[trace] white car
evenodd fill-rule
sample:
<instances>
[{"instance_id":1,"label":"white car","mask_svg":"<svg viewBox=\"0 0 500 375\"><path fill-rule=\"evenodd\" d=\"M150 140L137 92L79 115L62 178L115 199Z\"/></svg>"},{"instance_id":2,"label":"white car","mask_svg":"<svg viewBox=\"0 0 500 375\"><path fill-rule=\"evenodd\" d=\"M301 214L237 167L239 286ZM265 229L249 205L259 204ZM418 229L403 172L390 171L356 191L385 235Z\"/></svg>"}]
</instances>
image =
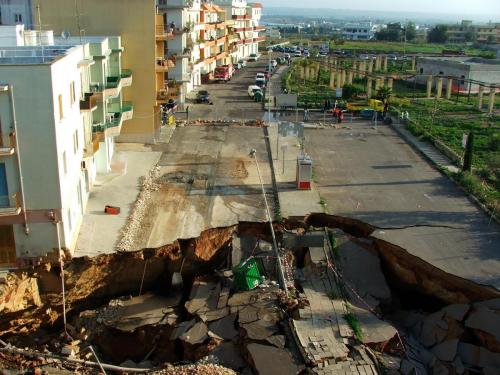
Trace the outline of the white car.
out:
<instances>
[{"instance_id":1,"label":"white car","mask_svg":"<svg viewBox=\"0 0 500 375\"><path fill-rule=\"evenodd\" d=\"M253 53L252 55L251 53L248 59L248 61L258 61L260 57L260 55L258 54Z\"/></svg>"},{"instance_id":2,"label":"white car","mask_svg":"<svg viewBox=\"0 0 500 375\"><path fill-rule=\"evenodd\" d=\"M264 73L257 73L255 78L257 79L255 80L263 79L265 80L266 78Z\"/></svg>"},{"instance_id":3,"label":"white car","mask_svg":"<svg viewBox=\"0 0 500 375\"><path fill-rule=\"evenodd\" d=\"M271 63L271 65L273 68L277 67L278 64L276 60L272 60Z\"/></svg>"},{"instance_id":4,"label":"white car","mask_svg":"<svg viewBox=\"0 0 500 375\"><path fill-rule=\"evenodd\" d=\"M295 57L301 57L302 55L301 51L296 51L294 54Z\"/></svg>"},{"instance_id":5,"label":"white car","mask_svg":"<svg viewBox=\"0 0 500 375\"><path fill-rule=\"evenodd\" d=\"M248 95L252 98L254 97L256 92L262 92L262 88L260 86L254 85L250 85L248 88Z\"/></svg>"}]
</instances>

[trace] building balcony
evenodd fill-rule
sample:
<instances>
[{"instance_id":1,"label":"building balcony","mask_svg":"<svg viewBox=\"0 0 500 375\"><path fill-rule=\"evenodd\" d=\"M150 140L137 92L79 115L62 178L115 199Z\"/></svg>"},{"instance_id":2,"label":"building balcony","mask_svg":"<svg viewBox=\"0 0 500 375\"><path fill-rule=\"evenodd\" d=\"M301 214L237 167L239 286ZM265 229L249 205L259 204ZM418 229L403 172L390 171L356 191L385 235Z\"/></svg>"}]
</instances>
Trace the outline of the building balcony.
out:
<instances>
[{"instance_id":1,"label":"building balcony","mask_svg":"<svg viewBox=\"0 0 500 375\"><path fill-rule=\"evenodd\" d=\"M134 108L133 104L132 102L124 101L122 104L122 120L125 121L129 120L133 118Z\"/></svg>"},{"instance_id":2,"label":"building balcony","mask_svg":"<svg viewBox=\"0 0 500 375\"><path fill-rule=\"evenodd\" d=\"M240 28L235 28L235 31L238 32L246 32L255 30L252 28L254 27L238 27Z\"/></svg>"},{"instance_id":3,"label":"building balcony","mask_svg":"<svg viewBox=\"0 0 500 375\"><path fill-rule=\"evenodd\" d=\"M226 38L225 36L221 36L223 37L219 37L216 41L216 44L219 45L221 45L225 43L226 42Z\"/></svg>"},{"instance_id":4,"label":"building balcony","mask_svg":"<svg viewBox=\"0 0 500 375\"><path fill-rule=\"evenodd\" d=\"M121 81L122 87L130 87L132 84L132 71L129 69L122 69L121 76Z\"/></svg>"},{"instance_id":5,"label":"building balcony","mask_svg":"<svg viewBox=\"0 0 500 375\"><path fill-rule=\"evenodd\" d=\"M173 57L168 58L162 57L157 57L156 60L156 72L166 72L171 69L175 67L175 60L177 60Z\"/></svg>"},{"instance_id":6,"label":"building balcony","mask_svg":"<svg viewBox=\"0 0 500 375\"><path fill-rule=\"evenodd\" d=\"M232 15L232 19L235 20L247 20L251 19L251 15L246 15L247 14L243 15Z\"/></svg>"},{"instance_id":7,"label":"building balcony","mask_svg":"<svg viewBox=\"0 0 500 375\"><path fill-rule=\"evenodd\" d=\"M173 86L169 87L167 82L166 84L165 82L165 87L157 91L157 103L160 104L167 103L168 101L177 99L180 93L180 89L179 86Z\"/></svg>"},{"instance_id":8,"label":"building balcony","mask_svg":"<svg viewBox=\"0 0 500 375\"><path fill-rule=\"evenodd\" d=\"M93 133L103 133L107 136L117 136L120 134L123 121L122 114L121 112L116 112L114 113L108 113L107 117L107 121L104 123L93 124L92 129Z\"/></svg>"},{"instance_id":9,"label":"building balcony","mask_svg":"<svg viewBox=\"0 0 500 375\"><path fill-rule=\"evenodd\" d=\"M266 27L265 29L265 26L255 26L254 29L256 31L265 31Z\"/></svg>"},{"instance_id":10,"label":"building balcony","mask_svg":"<svg viewBox=\"0 0 500 375\"><path fill-rule=\"evenodd\" d=\"M95 94L97 93L92 92L90 93L85 93L84 99L80 101L80 111L84 112L88 111L92 111L96 109L97 109L98 95Z\"/></svg>"},{"instance_id":11,"label":"building balcony","mask_svg":"<svg viewBox=\"0 0 500 375\"><path fill-rule=\"evenodd\" d=\"M106 83L104 92L106 96L113 97L117 97L119 94L121 90L121 76L110 76L106 78Z\"/></svg>"},{"instance_id":12,"label":"building balcony","mask_svg":"<svg viewBox=\"0 0 500 375\"><path fill-rule=\"evenodd\" d=\"M5 133L0 133L0 157L5 156L10 156L15 154L15 145L16 147L15 137L14 133L7 134Z\"/></svg>"},{"instance_id":13,"label":"building balcony","mask_svg":"<svg viewBox=\"0 0 500 375\"><path fill-rule=\"evenodd\" d=\"M21 197L21 193L17 193L7 196L0 196L0 217L16 216L20 214L22 210Z\"/></svg>"},{"instance_id":14,"label":"building balcony","mask_svg":"<svg viewBox=\"0 0 500 375\"><path fill-rule=\"evenodd\" d=\"M87 144L84 148L84 158L88 158L92 157L99 151L102 133L101 133L96 132L92 133L92 139Z\"/></svg>"},{"instance_id":15,"label":"building balcony","mask_svg":"<svg viewBox=\"0 0 500 375\"><path fill-rule=\"evenodd\" d=\"M216 40L214 39L210 40L203 41L205 42L203 43L205 48L215 46L216 44Z\"/></svg>"},{"instance_id":16,"label":"building balcony","mask_svg":"<svg viewBox=\"0 0 500 375\"><path fill-rule=\"evenodd\" d=\"M156 35L156 40L161 41L165 41L174 40L175 38L175 34L173 29L162 24L160 25L156 25L155 33Z\"/></svg>"},{"instance_id":17,"label":"building balcony","mask_svg":"<svg viewBox=\"0 0 500 375\"><path fill-rule=\"evenodd\" d=\"M245 39L244 42L245 44L249 44L253 43L253 39L249 38L251 39Z\"/></svg>"},{"instance_id":18,"label":"building balcony","mask_svg":"<svg viewBox=\"0 0 500 375\"><path fill-rule=\"evenodd\" d=\"M227 56L227 52L223 51L225 52L222 52L216 55L216 60L220 60L226 58Z\"/></svg>"},{"instance_id":19,"label":"building balcony","mask_svg":"<svg viewBox=\"0 0 500 375\"><path fill-rule=\"evenodd\" d=\"M265 41L266 39L266 37L258 37L253 39L254 42L258 42Z\"/></svg>"}]
</instances>

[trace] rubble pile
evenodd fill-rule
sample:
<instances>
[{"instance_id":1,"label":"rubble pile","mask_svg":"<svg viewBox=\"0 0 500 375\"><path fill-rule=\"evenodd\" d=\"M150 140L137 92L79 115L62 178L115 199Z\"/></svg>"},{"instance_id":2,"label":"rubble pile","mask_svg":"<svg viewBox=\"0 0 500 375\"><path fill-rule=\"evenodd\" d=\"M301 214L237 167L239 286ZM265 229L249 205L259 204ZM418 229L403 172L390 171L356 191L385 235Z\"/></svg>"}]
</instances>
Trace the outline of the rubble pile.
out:
<instances>
[{"instance_id":1,"label":"rubble pile","mask_svg":"<svg viewBox=\"0 0 500 375\"><path fill-rule=\"evenodd\" d=\"M24 310L29 306L35 306L40 307L42 304L39 293L37 279L33 277L29 277L25 272L19 275L14 273L9 273L6 278L5 283L0 286L0 312L15 312Z\"/></svg>"},{"instance_id":2,"label":"rubble pile","mask_svg":"<svg viewBox=\"0 0 500 375\"><path fill-rule=\"evenodd\" d=\"M265 126L265 122L261 119L251 120L243 122L242 121L225 119L211 120L201 119L197 119L192 121L181 120L176 122L176 125L181 127L184 126L215 125L222 126L232 125L241 126L256 127L260 127Z\"/></svg>"},{"instance_id":3,"label":"rubble pile","mask_svg":"<svg viewBox=\"0 0 500 375\"><path fill-rule=\"evenodd\" d=\"M413 313L400 314L400 319L411 334L407 342L410 354L409 359L403 360L401 370L402 374L408 375L417 370L419 374L463 374L467 372L489 374L498 374L500 367L500 298L471 304L454 304L428 315Z\"/></svg>"},{"instance_id":4,"label":"rubble pile","mask_svg":"<svg viewBox=\"0 0 500 375\"><path fill-rule=\"evenodd\" d=\"M236 375L236 372L219 365L209 364L192 364L194 365L174 366L170 366L166 369L150 373L153 375Z\"/></svg>"}]
</instances>

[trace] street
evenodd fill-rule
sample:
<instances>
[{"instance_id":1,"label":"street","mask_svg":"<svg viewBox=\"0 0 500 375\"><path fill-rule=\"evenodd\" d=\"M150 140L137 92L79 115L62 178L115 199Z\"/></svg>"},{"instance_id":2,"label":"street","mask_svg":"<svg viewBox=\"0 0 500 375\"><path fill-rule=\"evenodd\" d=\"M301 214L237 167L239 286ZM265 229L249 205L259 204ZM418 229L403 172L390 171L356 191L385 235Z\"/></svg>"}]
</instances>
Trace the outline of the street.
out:
<instances>
[{"instance_id":1,"label":"street","mask_svg":"<svg viewBox=\"0 0 500 375\"><path fill-rule=\"evenodd\" d=\"M374 130L368 122L352 123L352 129L307 129L305 133L306 151L312 156L319 194L327 201L329 213L355 218L379 227L376 236L400 246L417 256L445 271L470 280L500 288L500 262L498 254L500 243L500 227L471 202L455 184L432 167L390 128L383 125Z\"/></svg>"},{"instance_id":2,"label":"street","mask_svg":"<svg viewBox=\"0 0 500 375\"><path fill-rule=\"evenodd\" d=\"M246 67L236 73L230 81L225 83L213 83L202 85L194 91L189 94L186 104L189 108L189 116L190 120L216 120L220 119L244 121L259 119L263 117L262 103L258 103L248 96L247 90L249 85L255 84L255 79L256 73L264 71L266 66L269 62L267 56L262 56L258 62L248 62ZM207 90L214 105L195 103L196 93L202 90ZM275 90L280 91L281 83L279 80L279 75L275 74L271 86L274 95Z\"/></svg>"}]
</instances>

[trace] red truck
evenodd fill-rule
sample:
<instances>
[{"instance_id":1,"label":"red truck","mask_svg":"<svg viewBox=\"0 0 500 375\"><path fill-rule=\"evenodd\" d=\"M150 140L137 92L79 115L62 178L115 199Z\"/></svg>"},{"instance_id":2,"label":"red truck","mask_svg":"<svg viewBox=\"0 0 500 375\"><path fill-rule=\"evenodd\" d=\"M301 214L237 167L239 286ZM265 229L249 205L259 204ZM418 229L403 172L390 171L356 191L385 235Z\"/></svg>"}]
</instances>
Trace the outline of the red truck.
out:
<instances>
[{"instance_id":1,"label":"red truck","mask_svg":"<svg viewBox=\"0 0 500 375\"><path fill-rule=\"evenodd\" d=\"M214 74L214 80L217 81L225 81L225 82L229 81L232 77L234 73L234 68L232 64L228 64L230 65L225 65L217 67L216 68Z\"/></svg>"}]
</instances>

